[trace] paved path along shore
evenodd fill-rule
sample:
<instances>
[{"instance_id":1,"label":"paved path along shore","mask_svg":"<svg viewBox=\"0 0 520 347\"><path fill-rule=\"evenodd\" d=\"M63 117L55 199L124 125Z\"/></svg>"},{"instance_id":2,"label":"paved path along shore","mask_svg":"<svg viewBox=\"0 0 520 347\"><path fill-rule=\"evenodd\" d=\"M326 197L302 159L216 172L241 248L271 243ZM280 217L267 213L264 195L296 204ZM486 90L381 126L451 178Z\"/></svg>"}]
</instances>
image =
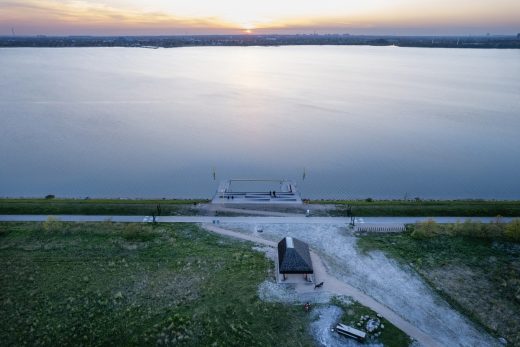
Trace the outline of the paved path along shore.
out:
<instances>
[{"instance_id":1,"label":"paved path along shore","mask_svg":"<svg viewBox=\"0 0 520 347\"><path fill-rule=\"evenodd\" d=\"M344 217L316 217L294 216L269 216L226 217L204 216L161 216L156 218L156 222L163 223L212 223L217 221L224 223L257 224L317 224L340 225L350 223L350 218ZM458 221L462 222L468 219L487 223L495 220L495 217L360 217L356 218L356 225L400 225L414 223L420 221L433 220L439 223L454 223ZM62 221L81 222L97 222L109 220L116 222L152 222L152 216L121 216L99 215L52 215ZM18 222L45 221L50 215L0 215L0 221L10 222ZM513 218L502 218L501 222L508 222Z\"/></svg>"},{"instance_id":2,"label":"paved path along shore","mask_svg":"<svg viewBox=\"0 0 520 347\"><path fill-rule=\"evenodd\" d=\"M359 290L339 280L330 274L319 256L315 252L311 251L311 256L315 272L317 276L316 281L323 281L326 285L326 290L333 294L350 296L363 305L370 308L376 312L382 315L389 321L401 330L420 343L424 347L435 347L440 345L436 340L406 320L390 309ZM212 224L204 224L203 227L207 230L222 235L249 241L264 245L270 247L277 247L277 243L272 241L266 240L262 238L233 231L216 226Z\"/></svg>"}]
</instances>

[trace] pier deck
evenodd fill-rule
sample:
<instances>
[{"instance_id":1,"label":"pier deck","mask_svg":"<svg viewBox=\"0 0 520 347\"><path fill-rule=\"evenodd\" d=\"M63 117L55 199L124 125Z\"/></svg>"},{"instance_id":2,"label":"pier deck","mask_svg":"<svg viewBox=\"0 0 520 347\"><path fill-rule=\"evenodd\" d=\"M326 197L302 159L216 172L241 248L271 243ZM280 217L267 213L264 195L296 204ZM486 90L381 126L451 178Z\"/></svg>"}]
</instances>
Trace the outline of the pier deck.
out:
<instances>
[{"instance_id":1,"label":"pier deck","mask_svg":"<svg viewBox=\"0 0 520 347\"><path fill-rule=\"evenodd\" d=\"M301 204L302 200L296 185L293 181L281 179L280 180L264 179L229 179L221 182L211 203L218 204L238 204L251 203L260 204L264 203L269 204L276 204L280 203L285 204ZM249 186L252 189L248 190Z\"/></svg>"}]
</instances>

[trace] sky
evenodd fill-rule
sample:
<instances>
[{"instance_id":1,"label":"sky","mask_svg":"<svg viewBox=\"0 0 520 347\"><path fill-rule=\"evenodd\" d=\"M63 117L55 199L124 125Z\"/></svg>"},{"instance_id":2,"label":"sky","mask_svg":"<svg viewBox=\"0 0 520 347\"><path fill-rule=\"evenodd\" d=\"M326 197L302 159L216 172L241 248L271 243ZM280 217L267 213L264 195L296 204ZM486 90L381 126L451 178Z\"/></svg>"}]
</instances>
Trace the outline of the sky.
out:
<instances>
[{"instance_id":1,"label":"sky","mask_svg":"<svg viewBox=\"0 0 520 347\"><path fill-rule=\"evenodd\" d=\"M255 33L259 34L332 33L406 35L476 35L489 33L494 34L515 34L520 31L520 0L240 0L41 0L0 0L0 35L71 35L150 35Z\"/></svg>"}]
</instances>

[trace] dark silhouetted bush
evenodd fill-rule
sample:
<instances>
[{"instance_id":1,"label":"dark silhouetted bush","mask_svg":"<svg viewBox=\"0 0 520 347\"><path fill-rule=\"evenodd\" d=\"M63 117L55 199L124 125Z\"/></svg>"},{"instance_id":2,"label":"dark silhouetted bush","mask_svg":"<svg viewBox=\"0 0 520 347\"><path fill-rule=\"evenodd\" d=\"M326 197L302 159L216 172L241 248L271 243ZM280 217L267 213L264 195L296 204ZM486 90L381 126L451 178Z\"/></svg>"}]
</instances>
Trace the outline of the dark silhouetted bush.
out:
<instances>
[{"instance_id":1,"label":"dark silhouetted bush","mask_svg":"<svg viewBox=\"0 0 520 347\"><path fill-rule=\"evenodd\" d=\"M508 224L507 225L505 229L505 236L513 241L518 242L520 242L520 219L514 219L513 221Z\"/></svg>"}]
</instances>

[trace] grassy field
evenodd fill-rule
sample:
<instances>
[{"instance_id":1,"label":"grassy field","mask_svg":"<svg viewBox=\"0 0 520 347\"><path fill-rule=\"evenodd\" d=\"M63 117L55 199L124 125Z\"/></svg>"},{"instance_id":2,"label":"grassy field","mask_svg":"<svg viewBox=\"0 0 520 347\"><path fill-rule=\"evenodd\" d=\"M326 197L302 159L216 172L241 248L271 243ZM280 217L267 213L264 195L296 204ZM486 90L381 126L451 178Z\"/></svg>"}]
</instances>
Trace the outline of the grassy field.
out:
<instances>
[{"instance_id":1,"label":"grassy field","mask_svg":"<svg viewBox=\"0 0 520 347\"><path fill-rule=\"evenodd\" d=\"M520 201L500 201L478 200L455 200L423 201L425 200L410 201L378 200L367 199L365 200L340 201L332 200L321 200L311 201L311 203L330 204L336 205L336 210L331 210L328 214L336 216L346 216L348 212L348 206L351 206L352 212L355 216L462 216L488 216L493 217L499 215L509 217L520 216Z\"/></svg>"},{"instance_id":2,"label":"grassy field","mask_svg":"<svg viewBox=\"0 0 520 347\"><path fill-rule=\"evenodd\" d=\"M354 216L489 216L493 217L499 215L509 217L520 216L520 201L447 200L437 201L416 201L376 200L367 199L365 200L312 200L308 206L304 205L300 208L290 208L279 206L274 209L279 212L303 213L314 204L330 205L330 209L322 208L313 210L313 216L347 216L349 205ZM158 215L195 215L204 213L193 207L198 203L206 203L210 200L141 200L119 199L12 199L0 199L0 214L41 214L45 215L58 214L111 215L150 215L154 213ZM222 215L235 215L228 212L218 212ZM273 209L265 207L266 210Z\"/></svg>"},{"instance_id":3,"label":"grassy field","mask_svg":"<svg viewBox=\"0 0 520 347\"><path fill-rule=\"evenodd\" d=\"M520 346L520 321L517 317L520 313L520 245L502 240L496 240L466 236L454 236L444 235L416 240L409 232L401 234L374 234L362 236L357 244L363 251L381 250L404 264L411 265L425 280L435 290L456 308L495 335L505 337L513 345Z\"/></svg>"},{"instance_id":4,"label":"grassy field","mask_svg":"<svg viewBox=\"0 0 520 347\"><path fill-rule=\"evenodd\" d=\"M0 345L11 346L110 345L269 346L313 346L313 341L308 332L309 317L300 306L262 302L257 295L257 287L269 274L273 267L263 254L251 250L251 244L218 237L201 230L196 225L163 225L155 227L137 224L95 223L64 223L53 219L43 223L0 223Z\"/></svg>"},{"instance_id":5,"label":"grassy field","mask_svg":"<svg viewBox=\"0 0 520 347\"><path fill-rule=\"evenodd\" d=\"M152 200L108 199L0 199L0 214L42 214L46 215L57 214L109 215L150 215L154 213L157 215L192 215L198 212L193 208L193 204L207 202L207 200Z\"/></svg>"}]
</instances>

